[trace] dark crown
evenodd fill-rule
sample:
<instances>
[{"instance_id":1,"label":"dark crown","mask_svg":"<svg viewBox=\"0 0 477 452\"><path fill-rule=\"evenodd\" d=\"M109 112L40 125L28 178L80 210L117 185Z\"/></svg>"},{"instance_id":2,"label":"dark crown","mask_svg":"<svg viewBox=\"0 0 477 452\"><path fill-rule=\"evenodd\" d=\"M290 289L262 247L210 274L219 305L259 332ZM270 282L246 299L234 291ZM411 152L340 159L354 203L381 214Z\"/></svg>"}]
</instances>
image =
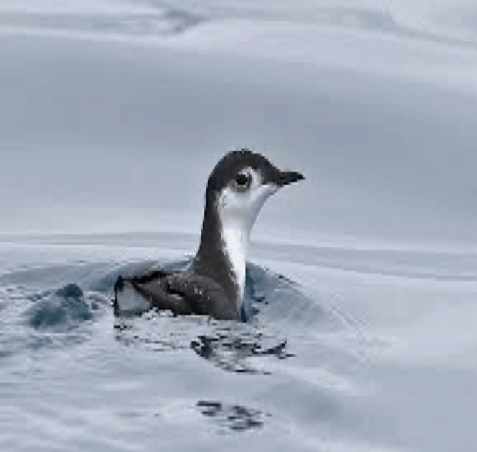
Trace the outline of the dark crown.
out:
<instances>
[{"instance_id":1,"label":"dark crown","mask_svg":"<svg viewBox=\"0 0 477 452\"><path fill-rule=\"evenodd\" d=\"M239 150L235 150L228 153L216 164L208 180L206 194L207 198L220 191L228 185L231 180L235 179L238 173L245 168L251 168L261 173L264 183L275 180L279 171L276 167L269 162L263 155L253 152L248 149L244 148Z\"/></svg>"}]
</instances>

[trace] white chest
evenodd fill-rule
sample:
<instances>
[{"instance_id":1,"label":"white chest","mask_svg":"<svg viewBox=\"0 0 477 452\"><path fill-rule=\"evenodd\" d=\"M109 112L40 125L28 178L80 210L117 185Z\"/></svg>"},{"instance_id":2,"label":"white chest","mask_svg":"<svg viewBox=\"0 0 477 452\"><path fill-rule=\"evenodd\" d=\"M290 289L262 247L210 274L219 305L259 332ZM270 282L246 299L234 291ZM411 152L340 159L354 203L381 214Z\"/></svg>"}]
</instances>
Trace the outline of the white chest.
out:
<instances>
[{"instance_id":1,"label":"white chest","mask_svg":"<svg viewBox=\"0 0 477 452\"><path fill-rule=\"evenodd\" d=\"M237 284L239 288L239 301L241 302L243 297L245 284L246 260L246 254L248 242L248 237L244 237L243 233L239 229L233 228L227 228L223 230L222 237L225 250L231 264L233 273Z\"/></svg>"}]
</instances>

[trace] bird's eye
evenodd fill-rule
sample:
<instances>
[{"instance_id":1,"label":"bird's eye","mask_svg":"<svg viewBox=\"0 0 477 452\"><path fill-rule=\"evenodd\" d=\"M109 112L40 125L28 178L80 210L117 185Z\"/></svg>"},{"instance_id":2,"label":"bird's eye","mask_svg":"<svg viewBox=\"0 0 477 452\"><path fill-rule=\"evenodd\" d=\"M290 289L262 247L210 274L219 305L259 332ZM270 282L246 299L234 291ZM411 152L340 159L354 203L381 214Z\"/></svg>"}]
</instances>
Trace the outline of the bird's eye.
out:
<instances>
[{"instance_id":1,"label":"bird's eye","mask_svg":"<svg viewBox=\"0 0 477 452\"><path fill-rule=\"evenodd\" d=\"M249 176L247 174L239 173L236 177L236 183L239 187L243 188L244 187L248 184L249 180Z\"/></svg>"}]
</instances>

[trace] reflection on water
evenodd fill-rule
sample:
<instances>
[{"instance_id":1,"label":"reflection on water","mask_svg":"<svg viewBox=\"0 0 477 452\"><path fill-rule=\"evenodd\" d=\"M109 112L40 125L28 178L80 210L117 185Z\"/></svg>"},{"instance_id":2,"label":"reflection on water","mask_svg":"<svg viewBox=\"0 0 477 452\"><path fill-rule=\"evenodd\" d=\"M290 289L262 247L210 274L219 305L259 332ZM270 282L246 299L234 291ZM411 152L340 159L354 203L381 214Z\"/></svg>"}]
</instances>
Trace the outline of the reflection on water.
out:
<instances>
[{"instance_id":1,"label":"reflection on water","mask_svg":"<svg viewBox=\"0 0 477 452\"><path fill-rule=\"evenodd\" d=\"M260 428L264 425L265 419L269 415L265 414L258 410L251 409L238 405L228 405L220 402L208 401L200 401L196 404L199 410L204 416L211 418L221 429L228 429L237 432L247 431L247 430Z\"/></svg>"},{"instance_id":2,"label":"reflection on water","mask_svg":"<svg viewBox=\"0 0 477 452\"><path fill-rule=\"evenodd\" d=\"M214 337L209 337L201 335L191 342L191 347L198 355L226 371L241 373L263 373L268 374L267 370L262 369L258 370L253 367L253 363L248 358L259 356L272 356L282 359L288 358L294 355L286 351L286 340L266 348L262 342L263 336L260 332L249 336L235 336L233 331L226 332L222 331Z\"/></svg>"}]
</instances>

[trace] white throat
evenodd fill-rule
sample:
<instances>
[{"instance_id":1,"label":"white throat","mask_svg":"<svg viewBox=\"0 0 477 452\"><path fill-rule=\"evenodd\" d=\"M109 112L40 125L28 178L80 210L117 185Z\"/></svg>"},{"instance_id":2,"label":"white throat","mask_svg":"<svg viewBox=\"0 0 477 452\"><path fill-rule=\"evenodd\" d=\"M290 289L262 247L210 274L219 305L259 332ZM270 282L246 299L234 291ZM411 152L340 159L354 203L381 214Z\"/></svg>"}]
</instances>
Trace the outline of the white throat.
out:
<instances>
[{"instance_id":1,"label":"white throat","mask_svg":"<svg viewBox=\"0 0 477 452\"><path fill-rule=\"evenodd\" d=\"M232 272L238 287L238 300L240 304L243 298L245 285L246 267L246 259L250 235L250 228L238 221L227 221L222 222L222 229L221 233L224 250L230 262Z\"/></svg>"},{"instance_id":2,"label":"white throat","mask_svg":"<svg viewBox=\"0 0 477 452\"><path fill-rule=\"evenodd\" d=\"M244 293L246 274L246 260L250 237L251 230L258 214L266 199L277 190L277 186L267 185L262 185L257 181L250 191L246 194L238 194L233 192L230 188L226 188L222 193L219 199L218 206L218 212L221 225L221 237L225 253L229 259L234 277L238 288L237 301L241 305Z\"/></svg>"}]
</instances>

